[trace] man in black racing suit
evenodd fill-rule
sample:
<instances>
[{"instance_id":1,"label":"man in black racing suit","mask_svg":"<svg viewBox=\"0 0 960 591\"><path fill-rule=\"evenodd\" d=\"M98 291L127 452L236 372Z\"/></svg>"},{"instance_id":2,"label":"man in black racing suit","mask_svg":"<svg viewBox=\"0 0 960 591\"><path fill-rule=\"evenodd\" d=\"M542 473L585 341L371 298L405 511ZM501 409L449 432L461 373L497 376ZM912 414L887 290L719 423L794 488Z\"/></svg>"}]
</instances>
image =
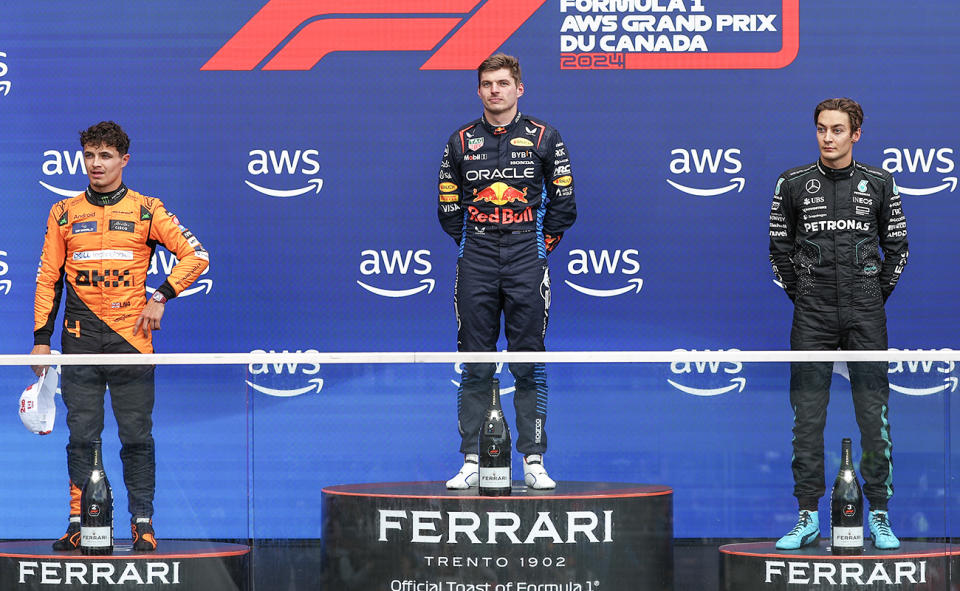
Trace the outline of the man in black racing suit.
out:
<instances>
[{"instance_id":1,"label":"man in black racing suit","mask_svg":"<svg viewBox=\"0 0 960 591\"><path fill-rule=\"evenodd\" d=\"M460 245L454 296L458 327L458 351L495 351L500 329L500 314L504 314L507 343L509 351L543 351L550 301L550 285L546 257L577 217L568 151L555 128L519 112L516 101L523 93L519 64L515 57L496 53L478 67L479 94L484 106L483 117L460 127L448 140L440 168L438 216L443 229ZM545 428L547 396L546 376L543 363L510 363L515 382L514 404L517 417L517 450L524 455L524 478L530 488L551 489L556 486L543 467L542 455L548 446ZM465 364L458 396L458 424L465 461L462 468L447 484L447 488L464 489L478 484L478 435L491 388L494 364Z\"/></svg>"},{"instance_id":2,"label":"man in black racing suit","mask_svg":"<svg viewBox=\"0 0 960 591\"><path fill-rule=\"evenodd\" d=\"M822 101L814 112L821 158L815 163L785 171L777 182L770 215L770 258L775 275L795 305L791 335L791 350L884 350L888 347L884 304L896 285L908 257L906 224L897 187L889 172L853 161L852 146L860 137L863 112L858 103L846 98ZM833 364L829 362L796 362L791 364L790 397L795 416L792 467L800 513L797 525L776 543L779 549L794 549L815 543L819 539L818 502L825 492L823 436ZM863 489L871 508L869 521L875 547L887 549L900 546L890 527L886 508L892 493L892 446L888 416L889 385L886 362L850 362L848 366L856 417L861 432Z\"/></svg>"}]
</instances>

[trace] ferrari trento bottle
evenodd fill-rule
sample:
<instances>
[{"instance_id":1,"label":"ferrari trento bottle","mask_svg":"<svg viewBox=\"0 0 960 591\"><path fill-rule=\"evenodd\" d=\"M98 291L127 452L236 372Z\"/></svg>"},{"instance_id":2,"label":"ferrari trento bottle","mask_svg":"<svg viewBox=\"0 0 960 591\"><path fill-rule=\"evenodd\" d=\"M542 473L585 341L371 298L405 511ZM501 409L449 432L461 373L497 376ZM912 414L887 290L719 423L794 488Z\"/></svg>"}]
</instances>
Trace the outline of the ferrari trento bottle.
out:
<instances>
[{"instance_id":1,"label":"ferrari trento bottle","mask_svg":"<svg viewBox=\"0 0 960 591\"><path fill-rule=\"evenodd\" d=\"M511 454L512 450L510 432L501 408L499 381L493 378L490 405L487 410L478 438L478 447L479 455L478 462L479 494L487 496L510 496L512 475L511 466Z\"/></svg>"},{"instance_id":2,"label":"ferrari trento bottle","mask_svg":"<svg viewBox=\"0 0 960 591\"><path fill-rule=\"evenodd\" d=\"M833 554L843 555L862 554L864 542L863 529L863 498L861 488L857 478L852 460L852 446L851 439L845 437L842 441L842 455L839 473L835 481L831 496L831 546Z\"/></svg>"},{"instance_id":3,"label":"ferrari trento bottle","mask_svg":"<svg viewBox=\"0 0 960 591\"><path fill-rule=\"evenodd\" d=\"M82 491L81 498L81 535L80 548L83 555L107 555L113 553L113 521L112 512L113 506L112 491L103 468L101 440L97 439L91 443L93 458L93 465L91 473Z\"/></svg>"}]
</instances>

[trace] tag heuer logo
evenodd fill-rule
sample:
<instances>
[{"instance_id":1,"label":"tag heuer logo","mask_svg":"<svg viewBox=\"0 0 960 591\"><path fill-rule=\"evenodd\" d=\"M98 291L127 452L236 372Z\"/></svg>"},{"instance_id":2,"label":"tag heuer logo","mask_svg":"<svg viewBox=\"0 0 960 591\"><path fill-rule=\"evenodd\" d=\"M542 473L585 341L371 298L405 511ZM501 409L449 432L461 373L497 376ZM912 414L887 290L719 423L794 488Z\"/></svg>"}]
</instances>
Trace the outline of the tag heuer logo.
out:
<instances>
[{"instance_id":1,"label":"tag heuer logo","mask_svg":"<svg viewBox=\"0 0 960 591\"><path fill-rule=\"evenodd\" d=\"M468 143L468 147L470 151L475 151L479 149L483 146L484 142L483 136L478 138L473 138L469 139Z\"/></svg>"}]
</instances>

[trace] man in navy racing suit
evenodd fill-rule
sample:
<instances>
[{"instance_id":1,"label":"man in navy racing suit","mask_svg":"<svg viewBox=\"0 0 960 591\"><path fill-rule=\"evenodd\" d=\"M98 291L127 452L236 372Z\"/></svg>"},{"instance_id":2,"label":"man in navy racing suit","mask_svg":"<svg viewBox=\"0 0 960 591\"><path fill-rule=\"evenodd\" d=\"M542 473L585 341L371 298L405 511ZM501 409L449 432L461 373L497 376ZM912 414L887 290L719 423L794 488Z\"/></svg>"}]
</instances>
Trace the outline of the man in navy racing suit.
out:
<instances>
[{"instance_id":1,"label":"man in navy racing suit","mask_svg":"<svg viewBox=\"0 0 960 591\"><path fill-rule=\"evenodd\" d=\"M557 131L542 121L520 113L517 104L524 91L517 58L496 53L478 66L479 95L485 109L481 118L459 127L446 144L439 175L438 217L443 228L460 246L454 296L458 327L458 351L495 351L500 329L500 314L504 315L508 351L543 351L550 301L550 284L546 257L577 218L568 150ZM556 486L545 470L542 457L547 448L546 423L547 387L543 363L510 363L515 382L514 404L517 417L517 450L524 455L524 478L530 488L551 489ZM478 437L494 374L494 364L465 364L458 396L458 424L465 461L459 472L447 484L448 488L463 489L478 485Z\"/></svg>"},{"instance_id":2,"label":"man in navy racing suit","mask_svg":"<svg viewBox=\"0 0 960 591\"><path fill-rule=\"evenodd\" d=\"M890 173L852 160L852 146L861 137L862 108L849 98L823 100L814 112L820 155L818 162L783 172L777 184L770 215L770 257L775 275L794 304L791 350L887 350L885 303L897 283L908 256L906 224L897 187ZM779 549L794 549L816 543L819 537L818 502L825 492L823 435L833 367L831 362L791 363L790 398L795 417L792 466L799 509L798 524L776 543ZM869 523L874 545L885 550L900 547L887 518L887 503L892 494L892 446L888 416L889 385L886 362L850 362L848 366L856 418L861 434L864 493L871 506Z\"/></svg>"}]
</instances>

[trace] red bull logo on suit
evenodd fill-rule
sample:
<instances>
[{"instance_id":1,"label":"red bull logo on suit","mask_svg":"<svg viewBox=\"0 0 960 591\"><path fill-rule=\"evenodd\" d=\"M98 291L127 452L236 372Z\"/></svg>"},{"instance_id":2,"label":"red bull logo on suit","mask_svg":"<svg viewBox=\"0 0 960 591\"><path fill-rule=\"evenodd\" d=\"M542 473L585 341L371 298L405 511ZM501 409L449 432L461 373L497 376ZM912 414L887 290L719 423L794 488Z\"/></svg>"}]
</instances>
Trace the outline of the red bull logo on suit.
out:
<instances>
[{"instance_id":1,"label":"red bull logo on suit","mask_svg":"<svg viewBox=\"0 0 960 591\"><path fill-rule=\"evenodd\" d=\"M502 182L497 182L480 191L474 190L474 202L488 202L500 205L517 202L527 203L526 195L527 193L527 187L521 191Z\"/></svg>"}]
</instances>

